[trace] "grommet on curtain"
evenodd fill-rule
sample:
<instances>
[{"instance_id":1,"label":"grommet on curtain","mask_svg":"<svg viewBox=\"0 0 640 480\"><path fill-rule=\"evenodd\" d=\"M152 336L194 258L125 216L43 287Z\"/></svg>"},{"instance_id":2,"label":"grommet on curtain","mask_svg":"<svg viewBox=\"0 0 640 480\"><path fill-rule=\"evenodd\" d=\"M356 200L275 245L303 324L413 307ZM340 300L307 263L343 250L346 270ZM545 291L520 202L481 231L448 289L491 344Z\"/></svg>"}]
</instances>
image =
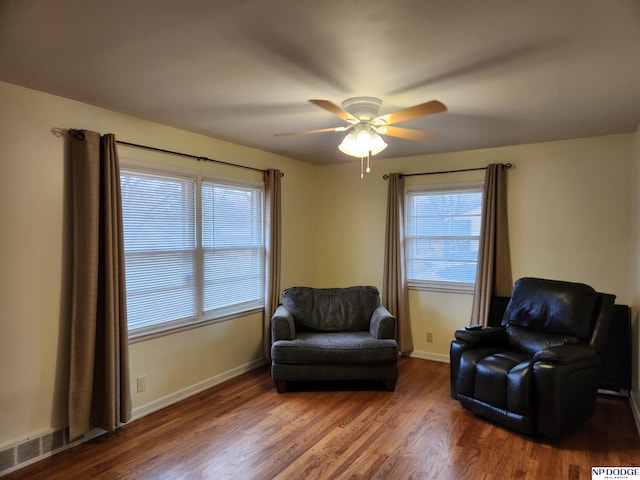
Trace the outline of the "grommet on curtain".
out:
<instances>
[{"instance_id":1,"label":"grommet on curtain","mask_svg":"<svg viewBox=\"0 0 640 480\"><path fill-rule=\"evenodd\" d=\"M85 138L84 132L80 130L76 129L68 129L67 131L69 135L78 140L84 140Z\"/></svg>"}]
</instances>

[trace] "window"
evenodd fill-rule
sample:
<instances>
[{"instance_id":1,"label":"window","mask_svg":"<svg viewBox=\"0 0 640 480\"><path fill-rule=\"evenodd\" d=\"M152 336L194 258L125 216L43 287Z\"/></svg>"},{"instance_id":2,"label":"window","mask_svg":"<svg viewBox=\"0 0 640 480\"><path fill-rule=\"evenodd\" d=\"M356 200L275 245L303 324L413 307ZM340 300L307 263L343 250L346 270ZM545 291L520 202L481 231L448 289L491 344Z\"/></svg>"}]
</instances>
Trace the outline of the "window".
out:
<instances>
[{"instance_id":1,"label":"window","mask_svg":"<svg viewBox=\"0 0 640 480\"><path fill-rule=\"evenodd\" d=\"M426 289L468 291L472 290L475 280L479 244L482 204L482 186L468 186L433 190L411 191L407 193L406 212L406 253L408 286Z\"/></svg>"},{"instance_id":2,"label":"window","mask_svg":"<svg viewBox=\"0 0 640 480\"><path fill-rule=\"evenodd\" d=\"M235 306L244 305L248 307L262 306L264 288L263 275L263 245L262 192L255 189L222 185L203 181L202 190L202 210L203 224L202 231L204 282L204 312L223 312Z\"/></svg>"},{"instance_id":3,"label":"window","mask_svg":"<svg viewBox=\"0 0 640 480\"><path fill-rule=\"evenodd\" d=\"M264 273L263 212L263 192L261 188L226 184L192 175L153 172L122 167L121 176L128 326L131 337L192 325L263 307Z\"/></svg>"}]
</instances>

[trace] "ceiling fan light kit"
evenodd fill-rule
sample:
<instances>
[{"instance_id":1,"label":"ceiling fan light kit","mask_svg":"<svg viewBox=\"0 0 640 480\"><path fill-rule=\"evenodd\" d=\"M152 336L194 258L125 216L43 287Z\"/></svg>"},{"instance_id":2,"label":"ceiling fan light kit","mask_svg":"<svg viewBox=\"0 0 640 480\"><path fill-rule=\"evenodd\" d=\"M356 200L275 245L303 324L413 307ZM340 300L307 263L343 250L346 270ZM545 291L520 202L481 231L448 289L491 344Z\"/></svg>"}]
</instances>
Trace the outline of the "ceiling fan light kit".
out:
<instances>
[{"instance_id":1,"label":"ceiling fan light kit","mask_svg":"<svg viewBox=\"0 0 640 480\"><path fill-rule=\"evenodd\" d=\"M361 159L361 178L370 171L370 157L379 153L387 147L387 143L379 135L387 135L417 141L426 141L434 137L432 133L402 128L386 126L428 115L443 112L447 110L445 105L436 100L417 105L389 114L379 115L379 109L382 103L380 99L373 97L353 97L342 102L342 108L327 100L308 100L313 104L324 109L348 123L350 125L332 128L291 133L277 134L279 136L314 133L345 131L351 130L344 138L338 149L347 155ZM364 167L364 158L368 159L366 169Z\"/></svg>"},{"instance_id":2,"label":"ceiling fan light kit","mask_svg":"<svg viewBox=\"0 0 640 480\"><path fill-rule=\"evenodd\" d=\"M354 128L343 140L338 149L342 152L353 157L360 158L361 162L361 168L360 177L364 179L364 173L370 173L370 157L376 155L388 147L387 143L374 131L368 125L358 124ZM365 157L367 161L365 169L364 165L364 161Z\"/></svg>"},{"instance_id":3,"label":"ceiling fan light kit","mask_svg":"<svg viewBox=\"0 0 640 480\"><path fill-rule=\"evenodd\" d=\"M388 145L380 136L370 128L364 127L360 125L347 134L338 148L342 152L353 157L362 158L371 155L376 155L385 149Z\"/></svg>"}]
</instances>

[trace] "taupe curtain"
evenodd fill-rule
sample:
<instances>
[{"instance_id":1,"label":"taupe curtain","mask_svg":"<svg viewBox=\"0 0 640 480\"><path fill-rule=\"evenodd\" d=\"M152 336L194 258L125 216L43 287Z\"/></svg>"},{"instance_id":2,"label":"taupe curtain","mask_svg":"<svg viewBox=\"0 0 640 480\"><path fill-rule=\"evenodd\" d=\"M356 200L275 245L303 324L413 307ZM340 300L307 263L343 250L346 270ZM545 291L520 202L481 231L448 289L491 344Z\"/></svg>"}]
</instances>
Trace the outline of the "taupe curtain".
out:
<instances>
[{"instance_id":1,"label":"taupe curtain","mask_svg":"<svg viewBox=\"0 0 640 480\"><path fill-rule=\"evenodd\" d=\"M264 173L265 193L265 221L266 227L265 238L266 256L265 263L266 267L265 296L265 304L263 324L263 347L265 359L270 360L271 333L270 328L271 318L279 304L281 272L281 171L274 169L269 169Z\"/></svg>"},{"instance_id":2,"label":"taupe curtain","mask_svg":"<svg viewBox=\"0 0 640 480\"><path fill-rule=\"evenodd\" d=\"M131 411L128 365L128 345L125 291L122 217L119 166L115 138L111 133L102 137L96 132L74 130L70 138L70 151L73 260L71 294L70 370L68 406L70 439L78 438L96 427L111 431L130 419Z\"/></svg>"},{"instance_id":3,"label":"taupe curtain","mask_svg":"<svg viewBox=\"0 0 640 480\"><path fill-rule=\"evenodd\" d=\"M410 353L413 349L413 345L410 322L408 294L405 271L404 224L404 177L398 173L393 173L389 175L388 184L387 210L384 267L382 303L397 319L397 337L400 350L403 354Z\"/></svg>"},{"instance_id":4,"label":"taupe curtain","mask_svg":"<svg viewBox=\"0 0 640 480\"><path fill-rule=\"evenodd\" d=\"M492 295L509 296L512 288L512 279L507 212L506 185L506 170L502 164L492 164L487 167L484 188L483 206L477 271L471 319L471 324L487 325Z\"/></svg>"}]
</instances>

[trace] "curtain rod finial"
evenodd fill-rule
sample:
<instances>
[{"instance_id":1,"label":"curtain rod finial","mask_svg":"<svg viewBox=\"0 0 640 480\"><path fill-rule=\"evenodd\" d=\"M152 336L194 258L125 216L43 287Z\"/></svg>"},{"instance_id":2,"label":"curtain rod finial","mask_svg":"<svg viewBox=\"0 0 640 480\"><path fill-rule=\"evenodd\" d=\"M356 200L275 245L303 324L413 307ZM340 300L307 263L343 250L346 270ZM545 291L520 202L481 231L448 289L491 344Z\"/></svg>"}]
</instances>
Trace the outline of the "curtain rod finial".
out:
<instances>
[{"instance_id":1,"label":"curtain rod finial","mask_svg":"<svg viewBox=\"0 0 640 480\"><path fill-rule=\"evenodd\" d=\"M514 166L510 163L505 163L504 165L503 163L503 168L508 169L514 168L512 167Z\"/></svg>"},{"instance_id":2,"label":"curtain rod finial","mask_svg":"<svg viewBox=\"0 0 640 480\"><path fill-rule=\"evenodd\" d=\"M388 180L390 178L391 174L384 174L382 178L385 180ZM401 177L407 176L404 174L400 174L402 173L398 174Z\"/></svg>"}]
</instances>

